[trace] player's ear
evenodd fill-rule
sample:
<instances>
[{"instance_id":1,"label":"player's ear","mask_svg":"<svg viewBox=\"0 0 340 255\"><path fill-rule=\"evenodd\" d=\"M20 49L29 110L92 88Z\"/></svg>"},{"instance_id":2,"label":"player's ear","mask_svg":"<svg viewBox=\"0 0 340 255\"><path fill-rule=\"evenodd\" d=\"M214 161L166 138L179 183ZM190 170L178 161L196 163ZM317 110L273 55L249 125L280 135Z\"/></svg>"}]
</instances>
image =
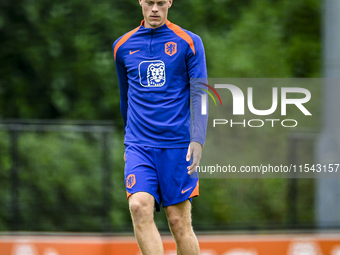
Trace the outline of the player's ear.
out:
<instances>
[{"instance_id":1,"label":"player's ear","mask_svg":"<svg viewBox=\"0 0 340 255\"><path fill-rule=\"evenodd\" d=\"M142 1L144 0L139 0L140 7L141 5L142 7Z\"/></svg>"},{"instance_id":2,"label":"player's ear","mask_svg":"<svg viewBox=\"0 0 340 255\"><path fill-rule=\"evenodd\" d=\"M173 0L169 0L169 3L168 8L170 8L172 6Z\"/></svg>"}]
</instances>

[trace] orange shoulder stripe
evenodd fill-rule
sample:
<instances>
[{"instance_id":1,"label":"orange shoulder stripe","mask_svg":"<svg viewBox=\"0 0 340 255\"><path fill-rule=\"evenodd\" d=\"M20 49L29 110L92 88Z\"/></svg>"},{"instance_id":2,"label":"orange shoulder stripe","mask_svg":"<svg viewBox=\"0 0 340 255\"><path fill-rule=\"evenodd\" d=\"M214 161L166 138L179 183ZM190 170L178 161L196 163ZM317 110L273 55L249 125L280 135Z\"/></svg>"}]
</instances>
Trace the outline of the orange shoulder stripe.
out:
<instances>
[{"instance_id":1,"label":"orange shoulder stripe","mask_svg":"<svg viewBox=\"0 0 340 255\"><path fill-rule=\"evenodd\" d=\"M195 188L192 192L189 197L190 198L197 196L199 196L199 181L198 179L197 184Z\"/></svg>"},{"instance_id":2,"label":"orange shoulder stripe","mask_svg":"<svg viewBox=\"0 0 340 255\"><path fill-rule=\"evenodd\" d=\"M139 30L140 26L136 28L124 35L117 43L114 49L114 58L116 61L116 55L117 51L121 45L123 45L133 34Z\"/></svg>"},{"instance_id":3,"label":"orange shoulder stripe","mask_svg":"<svg viewBox=\"0 0 340 255\"><path fill-rule=\"evenodd\" d=\"M167 23L168 28L172 30L174 33L187 42L190 46L195 56L195 48L194 43L191 37L183 30L178 26L174 24L167 20L166 25Z\"/></svg>"}]
</instances>

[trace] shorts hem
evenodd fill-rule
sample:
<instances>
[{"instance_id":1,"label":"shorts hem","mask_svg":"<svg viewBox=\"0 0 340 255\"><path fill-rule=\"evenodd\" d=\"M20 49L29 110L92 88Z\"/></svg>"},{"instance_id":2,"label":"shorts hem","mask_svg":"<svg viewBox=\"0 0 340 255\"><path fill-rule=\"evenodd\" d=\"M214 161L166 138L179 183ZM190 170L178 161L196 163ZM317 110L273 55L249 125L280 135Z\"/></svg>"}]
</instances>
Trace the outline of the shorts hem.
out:
<instances>
[{"instance_id":1,"label":"shorts hem","mask_svg":"<svg viewBox=\"0 0 340 255\"><path fill-rule=\"evenodd\" d=\"M197 196L190 197L183 199L179 199L178 201L172 202L168 204L164 204L163 202L162 206L164 207L168 207L169 206L178 204L187 200L190 200L190 203L193 197L197 197L200 195L195 195Z\"/></svg>"}]
</instances>

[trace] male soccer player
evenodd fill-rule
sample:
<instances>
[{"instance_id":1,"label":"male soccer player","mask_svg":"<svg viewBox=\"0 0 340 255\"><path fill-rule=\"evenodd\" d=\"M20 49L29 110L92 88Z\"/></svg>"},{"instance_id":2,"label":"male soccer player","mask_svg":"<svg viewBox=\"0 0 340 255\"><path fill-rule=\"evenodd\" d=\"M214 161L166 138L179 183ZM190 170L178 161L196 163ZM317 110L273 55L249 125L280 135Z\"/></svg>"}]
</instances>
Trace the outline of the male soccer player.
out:
<instances>
[{"instance_id":1,"label":"male soccer player","mask_svg":"<svg viewBox=\"0 0 340 255\"><path fill-rule=\"evenodd\" d=\"M155 225L153 211L155 206L157 211L162 203L167 215L170 229L175 239L177 247L177 254L188 255L199 255L199 246L191 224L191 201L192 197L198 196L198 177L195 171L200 162L207 126L207 115L201 114L201 95L205 93L200 88L200 84L192 78L207 78L207 74L203 44L199 37L191 32L183 29L167 20L168 11L174 0L139 0L144 18L140 26L127 33L114 42L113 49L119 82L121 100L120 105L125 128L125 181L128 200L136 238L143 255L159 255L164 254L161 237Z\"/></svg>"}]
</instances>

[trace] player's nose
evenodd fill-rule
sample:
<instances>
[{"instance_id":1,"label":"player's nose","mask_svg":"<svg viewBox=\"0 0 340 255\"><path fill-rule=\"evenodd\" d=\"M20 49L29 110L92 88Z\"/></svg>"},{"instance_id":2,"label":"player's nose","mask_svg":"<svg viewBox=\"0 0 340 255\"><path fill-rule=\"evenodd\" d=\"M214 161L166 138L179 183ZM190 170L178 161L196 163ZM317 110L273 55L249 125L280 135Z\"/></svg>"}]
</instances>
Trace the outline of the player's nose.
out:
<instances>
[{"instance_id":1,"label":"player's nose","mask_svg":"<svg viewBox=\"0 0 340 255\"><path fill-rule=\"evenodd\" d=\"M155 3L152 8L153 13L154 12L157 12L158 11L158 7L156 3Z\"/></svg>"}]
</instances>

